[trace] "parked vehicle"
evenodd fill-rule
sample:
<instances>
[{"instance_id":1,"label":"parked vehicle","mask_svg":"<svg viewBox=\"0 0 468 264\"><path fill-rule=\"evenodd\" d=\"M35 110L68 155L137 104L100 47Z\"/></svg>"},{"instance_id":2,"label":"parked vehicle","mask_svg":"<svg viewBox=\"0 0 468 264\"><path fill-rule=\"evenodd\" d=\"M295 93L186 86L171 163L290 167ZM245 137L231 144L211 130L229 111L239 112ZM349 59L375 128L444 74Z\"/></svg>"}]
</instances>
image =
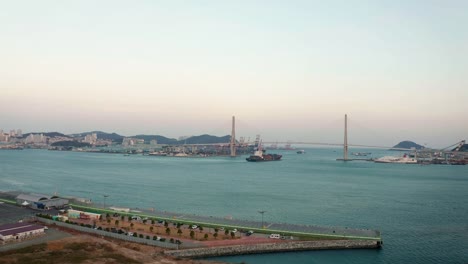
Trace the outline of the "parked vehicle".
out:
<instances>
[{"instance_id":1,"label":"parked vehicle","mask_svg":"<svg viewBox=\"0 0 468 264\"><path fill-rule=\"evenodd\" d=\"M274 239L280 239L281 235L280 237L280 234L270 234L269 238Z\"/></svg>"}]
</instances>

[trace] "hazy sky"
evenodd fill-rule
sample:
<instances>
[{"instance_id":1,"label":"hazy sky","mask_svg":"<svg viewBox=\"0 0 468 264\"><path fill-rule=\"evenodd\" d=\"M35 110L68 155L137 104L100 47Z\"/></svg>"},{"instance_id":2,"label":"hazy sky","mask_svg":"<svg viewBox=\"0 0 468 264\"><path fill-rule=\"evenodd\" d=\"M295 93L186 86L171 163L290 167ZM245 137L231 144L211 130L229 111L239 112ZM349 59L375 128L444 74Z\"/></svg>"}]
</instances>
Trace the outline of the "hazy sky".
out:
<instances>
[{"instance_id":1,"label":"hazy sky","mask_svg":"<svg viewBox=\"0 0 468 264\"><path fill-rule=\"evenodd\" d=\"M21 128L25 131L59 131L67 133L95 130L112 131L126 135L139 134L160 134L171 137L208 133L220 135L230 134L230 117L235 114L239 122L237 136L254 137L258 132L267 140L298 140L342 142L343 114L350 115L350 143L391 145L406 139L441 147L468 137L468 1L396 1L357 1L241 1L15 1L2 0L0 6L0 129Z\"/></svg>"}]
</instances>

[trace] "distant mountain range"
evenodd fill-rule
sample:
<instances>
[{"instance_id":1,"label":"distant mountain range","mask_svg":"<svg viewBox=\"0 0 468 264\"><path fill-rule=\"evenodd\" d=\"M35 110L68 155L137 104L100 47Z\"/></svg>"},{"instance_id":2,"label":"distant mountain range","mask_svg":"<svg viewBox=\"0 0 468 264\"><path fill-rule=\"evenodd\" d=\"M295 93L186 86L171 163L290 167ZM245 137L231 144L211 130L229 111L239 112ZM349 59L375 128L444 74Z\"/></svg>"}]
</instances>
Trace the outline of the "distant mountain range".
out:
<instances>
[{"instance_id":1,"label":"distant mountain range","mask_svg":"<svg viewBox=\"0 0 468 264\"><path fill-rule=\"evenodd\" d=\"M98 138L101 139L116 141L123 141L121 140L125 137L115 133L108 133L100 131L93 131L89 132L86 132L74 134L69 135L72 137L84 137L87 135L91 134L96 133Z\"/></svg>"},{"instance_id":2,"label":"distant mountain range","mask_svg":"<svg viewBox=\"0 0 468 264\"><path fill-rule=\"evenodd\" d=\"M230 136L228 135L220 137L205 134L198 136L193 136L183 140L178 140L173 138L169 138L159 135L142 135L128 136L128 138L134 138L143 139L147 144L152 140L156 140L158 144L178 145L183 144L203 144L224 143L228 143L230 140ZM117 143L121 143L125 136L120 135L115 133L108 133L100 131L92 131L90 132L86 132L68 135L74 137L83 137L96 132L98 139L102 139L111 140Z\"/></svg>"},{"instance_id":3,"label":"distant mountain range","mask_svg":"<svg viewBox=\"0 0 468 264\"><path fill-rule=\"evenodd\" d=\"M413 148L418 149L422 149L425 147L423 146L411 141L403 141L392 147L395 148L404 148L409 149ZM393 150L392 148L391 150Z\"/></svg>"},{"instance_id":4,"label":"distant mountain range","mask_svg":"<svg viewBox=\"0 0 468 264\"><path fill-rule=\"evenodd\" d=\"M29 133L24 134L23 133L22 138L25 138L31 134L43 134L44 136L51 137L72 137L58 132L31 132Z\"/></svg>"}]
</instances>

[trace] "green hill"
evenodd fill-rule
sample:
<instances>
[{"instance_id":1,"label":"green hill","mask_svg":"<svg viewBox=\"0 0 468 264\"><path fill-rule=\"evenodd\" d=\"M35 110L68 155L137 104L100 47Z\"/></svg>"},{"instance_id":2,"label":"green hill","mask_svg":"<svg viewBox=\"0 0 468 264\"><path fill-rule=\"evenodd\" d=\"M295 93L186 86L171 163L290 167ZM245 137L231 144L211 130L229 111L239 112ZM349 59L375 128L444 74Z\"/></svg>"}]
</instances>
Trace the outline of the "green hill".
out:
<instances>
[{"instance_id":1,"label":"green hill","mask_svg":"<svg viewBox=\"0 0 468 264\"><path fill-rule=\"evenodd\" d=\"M108 133L100 131L93 131L89 132L86 132L74 134L70 135L73 137L84 137L87 135L91 134L96 133L98 139L112 140L113 141L118 142L122 142L124 136L114 133Z\"/></svg>"},{"instance_id":2,"label":"green hill","mask_svg":"<svg viewBox=\"0 0 468 264\"><path fill-rule=\"evenodd\" d=\"M158 144L177 144L177 140L172 138L168 138L163 136L157 135L136 135L130 137L133 138L144 139L145 143L149 143L152 140L156 140Z\"/></svg>"},{"instance_id":3,"label":"green hill","mask_svg":"<svg viewBox=\"0 0 468 264\"><path fill-rule=\"evenodd\" d=\"M29 133L24 134L23 133L22 138L25 138L31 134L43 134L44 136L51 137L67 137L69 138L70 136L57 132L31 132Z\"/></svg>"},{"instance_id":4,"label":"green hill","mask_svg":"<svg viewBox=\"0 0 468 264\"><path fill-rule=\"evenodd\" d=\"M392 147L395 148L404 148L409 149L413 148L418 149L422 149L425 147L423 146L411 141L403 141ZM393 150L392 148L391 150Z\"/></svg>"},{"instance_id":5,"label":"green hill","mask_svg":"<svg viewBox=\"0 0 468 264\"><path fill-rule=\"evenodd\" d=\"M193 136L184 140L182 140L178 141L178 144L205 144L224 143L229 143L230 141L230 136L228 135L220 137L205 134L203 135L197 136Z\"/></svg>"}]
</instances>

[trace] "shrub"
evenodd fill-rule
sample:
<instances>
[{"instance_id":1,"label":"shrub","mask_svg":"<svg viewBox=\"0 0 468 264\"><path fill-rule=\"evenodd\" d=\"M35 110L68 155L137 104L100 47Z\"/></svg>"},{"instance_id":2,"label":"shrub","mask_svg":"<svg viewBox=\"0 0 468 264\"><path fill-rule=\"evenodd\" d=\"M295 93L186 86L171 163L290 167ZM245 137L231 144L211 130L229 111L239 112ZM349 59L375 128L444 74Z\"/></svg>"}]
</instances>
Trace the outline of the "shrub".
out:
<instances>
[{"instance_id":1,"label":"shrub","mask_svg":"<svg viewBox=\"0 0 468 264\"><path fill-rule=\"evenodd\" d=\"M160 240L161 242L165 242L166 240L166 238L161 238Z\"/></svg>"},{"instance_id":2,"label":"shrub","mask_svg":"<svg viewBox=\"0 0 468 264\"><path fill-rule=\"evenodd\" d=\"M174 239L172 237L170 240L170 243L174 243Z\"/></svg>"},{"instance_id":3,"label":"shrub","mask_svg":"<svg viewBox=\"0 0 468 264\"><path fill-rule=\"evenodd\" d=\"M139 234L139 237L142 238L144 237L143 234Z\"/></svg>"},{"instance_id":4,"label":"shrub","mask_svg":"<svg viewBox=\"0 0 468 264\"><path fill-rule=\"evenodd\" d=\"M150 239L150 236L148 235L146 235L146 239Z\"/></svg>"}]
</instances>

